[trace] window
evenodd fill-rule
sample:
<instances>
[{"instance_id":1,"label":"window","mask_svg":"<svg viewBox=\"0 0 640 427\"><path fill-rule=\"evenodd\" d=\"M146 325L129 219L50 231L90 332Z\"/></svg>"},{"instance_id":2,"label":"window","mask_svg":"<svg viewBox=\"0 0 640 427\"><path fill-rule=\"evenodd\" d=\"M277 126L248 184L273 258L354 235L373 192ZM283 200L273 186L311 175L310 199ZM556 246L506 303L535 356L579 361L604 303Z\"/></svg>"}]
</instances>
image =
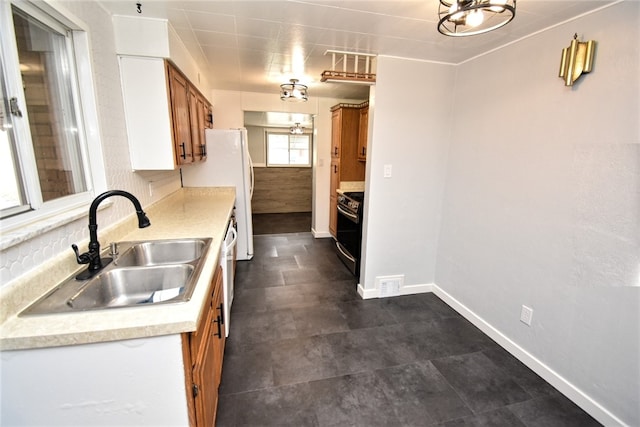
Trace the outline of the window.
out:
<instances>
[{"instance_id":1,"label":"window","mask_svg":"<svg viewBox=\"0 0 640 427\"><path fill-rule=\"evenodd\" d=\"M309 134L297 135L293 135L286 133L267 132L267 166L277 167L286 166L311 167L311 138Z\"/></svg>"},{"instance_id":2,"label":"window","mask_svg":"<svg viewBox=\"0 0 640 427\"><path fill-rule=\"evenodd\" d=\"M84 128L86 112L92 96L82 100L86 105L82 108L77 69L78 53L88 58L88 46L84 32L72 27L70 21L51 10L45 11L25 2L16 3L2 2L0 6L0 27L2 31L2 41L0 47L0 219L21 216L58 211L65 206L70 207L91 198L92 182Z\"/></svg>"}]
</instances>

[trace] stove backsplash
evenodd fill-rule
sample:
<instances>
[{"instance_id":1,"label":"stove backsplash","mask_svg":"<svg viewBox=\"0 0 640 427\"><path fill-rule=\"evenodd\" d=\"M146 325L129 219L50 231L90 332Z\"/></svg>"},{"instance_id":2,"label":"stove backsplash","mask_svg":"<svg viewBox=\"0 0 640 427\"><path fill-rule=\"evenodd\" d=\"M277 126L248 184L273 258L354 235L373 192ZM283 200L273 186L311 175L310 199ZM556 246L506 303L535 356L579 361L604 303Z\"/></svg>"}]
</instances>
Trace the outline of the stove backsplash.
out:
<instances>
[{"instance_id":1,"label":"stove backsplash","mask_svg":"<svg viewBox=\"0 0 640 427\"><path fill-rule=\"evenodd\" d=\"M339 188L342 192L363 191L365 190L365 182L363 181L341 181L340 184Z\"/></svg>"}]
</instances>

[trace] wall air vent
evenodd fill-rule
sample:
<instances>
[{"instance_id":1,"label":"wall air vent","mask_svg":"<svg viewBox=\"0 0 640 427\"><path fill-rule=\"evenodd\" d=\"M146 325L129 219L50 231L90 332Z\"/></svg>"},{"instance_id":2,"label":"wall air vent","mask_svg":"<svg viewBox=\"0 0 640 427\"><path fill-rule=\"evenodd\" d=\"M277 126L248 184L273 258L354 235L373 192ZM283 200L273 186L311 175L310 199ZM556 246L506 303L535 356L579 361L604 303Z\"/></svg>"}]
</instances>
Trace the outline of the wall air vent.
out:
<instances>
[{"instance_id":1,"label":"wall air vent","mask_svg":"<svg viewBox=\"0 0 640 427\"><path fill-rule=\"evenodd\" d=\"M375 280L376 286L379 290L379 298L396 296L400 295L400 289L402 288L404 281L404 275L397 275L395 276L378 276Z\"/></svg>"}]
</instances>

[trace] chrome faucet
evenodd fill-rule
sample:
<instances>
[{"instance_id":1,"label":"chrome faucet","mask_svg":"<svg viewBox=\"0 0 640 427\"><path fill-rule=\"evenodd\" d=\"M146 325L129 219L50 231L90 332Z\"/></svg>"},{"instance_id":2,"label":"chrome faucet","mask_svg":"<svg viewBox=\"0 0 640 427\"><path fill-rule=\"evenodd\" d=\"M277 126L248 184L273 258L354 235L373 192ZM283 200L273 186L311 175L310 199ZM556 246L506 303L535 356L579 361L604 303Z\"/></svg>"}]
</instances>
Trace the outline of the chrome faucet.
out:
<instances>
[{"instance_id":1,"label":"chrome faucet","mask_svg":"<svg viewBox=\"0 0 640 427\"><path fill-rule=\"evenodd\" d=\"M122 196L130 200L134 205L138 219L138 228L144 228L151 225L149 220L142 208L140 203L136 197L126 191L118 190L111 190L101 194L94 199L89 210L89 223L90 241L88 247L88 252L80 254L77 245L72 244L72 248L75 253L78 264L88 264L88 268L79 274L76 279L81 280L85 280L95 275L112 261L112 258L100 258L100 244L97 237L97 210L100 203L104 200L112 196Z\"/></svg>"}]
</instances>

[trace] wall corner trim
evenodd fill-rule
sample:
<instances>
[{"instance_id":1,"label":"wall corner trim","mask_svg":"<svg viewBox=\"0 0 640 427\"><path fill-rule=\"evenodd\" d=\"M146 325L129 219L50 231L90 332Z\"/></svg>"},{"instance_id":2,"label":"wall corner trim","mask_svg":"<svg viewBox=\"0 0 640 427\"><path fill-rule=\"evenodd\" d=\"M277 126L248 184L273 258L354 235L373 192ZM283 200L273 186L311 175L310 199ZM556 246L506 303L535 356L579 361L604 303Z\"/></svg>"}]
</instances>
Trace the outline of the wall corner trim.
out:
<instances>
[{"instance_id":1,"label":"wall corner trim","mask_svg":"<svg viewBox=\"0 0 640 427\"><path fill-rule=\"evenodd\" d=\"M320 231L313 228L312 228L311 232L314 238L318 239L321 238L332 238L332 235L327 231Z\"/></svg>"},{"instance_id":2,"label":"wall corner trim","mask_svg":"<svg viewBox=\"0 0 640 427\"><path fill-rule=\"evenodd\" d=\"M357 291L359 295L360 295L362 299L368 299L379 298L379 290L375 288L367 289L364 288L361 283L358 283L357 287Z\"/></svg>"}]
</instances>

